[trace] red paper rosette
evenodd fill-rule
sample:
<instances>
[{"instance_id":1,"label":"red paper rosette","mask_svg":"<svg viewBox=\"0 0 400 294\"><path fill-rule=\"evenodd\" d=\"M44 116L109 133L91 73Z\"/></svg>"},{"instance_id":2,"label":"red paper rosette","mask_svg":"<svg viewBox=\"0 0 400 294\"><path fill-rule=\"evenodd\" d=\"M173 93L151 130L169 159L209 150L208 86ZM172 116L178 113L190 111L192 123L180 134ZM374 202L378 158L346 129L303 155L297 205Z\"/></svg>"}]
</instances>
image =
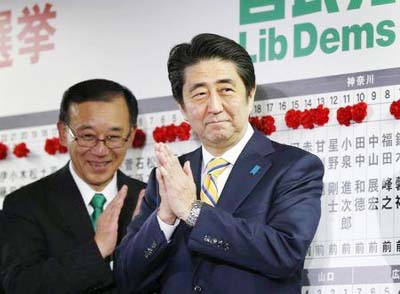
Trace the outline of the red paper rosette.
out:
<instances>
[{"instance_id":1,"label":"red paper rosette","mask_svg":"<svg viewBox=\"0 0 400 294\"><path fill-rule=\"evenodd\" d=\"M262 130L264 134L269 135L276 131L275 120L271 115L267 115L262 117L261 118L260 123L261 127L261 131Z\"/></svg>"},{"instance_id":2,"label":"red paper rosette","mask_svg":"<svg viewBox=\"0 0 400 294\"><path fill-rule=\"evenodd\" d=\"M146 135L144 131L138 128L137 128L135 132L135 136L133 141L132 143L132 147L135 148L142 148L145 144L146 139Z\"/></svg>"},{"instance_id":3,"label":"red paper rosette","mask_svg":"<svg viewBox=\"0 0 400 294\"><path fill-rule=\"evenodd\" d=\"M306 129L313 129L314 127L313 118L310 111L310 110L305 109L302 113L301 111L300 118L300 124Z\"/></svg>"},{"instance_id":4,"label":"red paper rosette","mask_svg":"<svg viewBox=\"0 0 400 294\"><path fill-rule=\"evenodd\" d=\"M157 143L161 142L165 143L166 141L166 127L164 126L160 126L162 127L156 127L153 131L153 137L156 143L157 141Z\"/></svg>"},{"instance_id":5,"label":"red paper rosette","mask_svg":"<svg viewBox=\"0 0 400 294\"><path fill-rule=\"evenodd\" d=\"M61 153L65 153L69 150L66 147L61 145L58 137L55 137L51 138L47 138L45 142L44 150L49 154L51 155L55 155L57 152Z\"/></svg>"},{"instance_id":6,"label":"red paper rosette","mask_svg":"<svg viewBox=\"0 0 400 294\"><path fill-rule=\"evenodd\" d=\"M267 116L257 117L259 116L249 118L249 121L252 126L266 135L270 135L274 132L276 131L275 120L271 115L265 115Z\"/></svg>"},{"instance_id":7,"label":"red paper rosette","mask_svg":"<svg viewBox=\"0 0 400 294\"><path fill-rule=\"evenodd\" d=\"M45 150L48 154L53 155L55 154L57 150L56 149L53 139L49 139L47 138L45 142L44 150Z\"/></svg>"},{"instance_id":8,"label":"red paper rosette","mask_svg":"<svg viewBox=\"0 0 400 294\"><path fill-rule=\"evenodd\" d=\"M249 117L249 122L255 129L260 130L262 129L260 118L257 116L253 117Z\"/></svg>"},{"instance_id":9,"label":"red paper rosette","mask_svg":"<svg viewBox=\"0 0 400 294\"><path fill-rule=\"evenodd\" d=\"M177 131L178 127L176 125L172 124L171 124L167 126L166 127L166 141L169 142L174 142L176 140L177 136Z\"/></svg>"},{"instance_id":10,"label":"red paper rosette","mask_svg":"<svg viewBox=\"0 0 400 294\"><path fill-rule=\"evenodd\" d=\"M344 107L340 107L337 111L337 120L340 125L342 125L349 126L352 118L351 111L351 106L348 106Z\"/></svg>"},{"instance_id":11,"label":"red paper rosette","mask_svg":"<svg viewBox=\"0 0 400 294\"><path fill-rule=\"evenodd\" d=\"M329 121L329 109L320 104L317 108L307 109L303 111L291 109L285 114L285 119L286 125L290 128L297 129L301 125L306 129L314 129L315 125L322 126Z\"/></svg>"},{"instance_id":12,"label":"red paper rosette","mask_svg":"<svg viewBox=\"0 0 400 294\"><path fill-rule=\"evenodd\" d=\"M341 107L337 110L337 119L338 123L342 125L349 126L352 120L353 121L357 123L360 123L366 118L367 114L367 109L368 105L364 102L360 102L351 106Z\"/></svg>"},{"instance_id":13,"label":"red paper rosette","mask_svg":"<svg viewBox=\"0 0 400 294\"><path fill-rule=\"evenodd\" d=\"M360 102L352 106L351 110L352 120L356 122L356 123L360 123L364 120L367 115L367 104L364 102Z\"/></svg>"},{"instance_id":14,"label":"red paper rosette","mask_svg":"<svg viewBox=\"0 0 400 294\"><path fill-rule=\"evenodd\" d=\"M68 148L62 145L61 145L60 141L58 137L54 137L53 140L55 147L58 152L64 154L62 153L66 153L68 152Z\"/></svg>"},{"instance_id":15,"label":"red paper rosette","mask_svg":"<svg viewBox=\"0 0 400 294\"><path fill-rule=\"evenodd\" d=\"M180 125L176 126L175 124L171 124L166 126L156 127L153 131L153 137L156 143L157 142L173 142L177 140L184 141L189 139L190 138L190 134L191 128L189 124L183 121Z\"/></svg>"},{"instance_id":16,"label":"red paper rosette","mask_svg":"<svg viewBox=\"0 0 400 294\"><path fill-rule=\"evenodd\" d=\"M300 125L300 121L301 111L293 109L291 109L285 113L285 121L288 128L290 128L297 129Z\"/></svg>"},{"instance_id":17,"label":"red paper rosette","mask_svg":"<svg viewBox=\"0 0 400 294\"><path fill-rule=\"evenodd\" d=\"M16 157L21 158L21 157L25 157L29 154L30 150L27 148L26 143L22 142L24 143L22 143L15 145L14 150L13 148L13 153Z\"/></svg>"},{"instance_id":18,"label":"red paper rosette","mask_svg":"<svg viewBox=\"0 0 400 294\"><path fill-rule=\"evenodd\" d=\"M390 106L390 112L396 119L400 119L400 99L396 101L393 101Z\"/></svg>"},{"instance_id":19,"label":"red paper rosette","mask_svg":"<svg viewBox=\"0 0 400 294\"><path fill-rule=\"evenodd\" d=\"M8 147L4 144L0 142L0 160L5 159L7 156L8 151Z\"/></svg>"},{"instance_id":20,"label":"red paper rosette","mask_svg":"<svg viewBox=\"0 0 400 294\"><path fill-rule=\"evenodd\" d=\"M190 134L191 128L190 124L186 123L187 122L182 122L178 127L177 132L177 136L178 140L183 141L185 141L189 139L190 138Z\"/></svg>"},{"instance_id":21,"label":"red paper rosette","mask_svg":"<svg viewBox=\"0 0 400 294\"><path fill-rule=\"evenodd\" d=\"M312 117L314 125L315 124L319 126L322 126L326 124L329 120L329 109L320 104L317 108L314 108L310 110Z\"/></svg>"}]
</instances>

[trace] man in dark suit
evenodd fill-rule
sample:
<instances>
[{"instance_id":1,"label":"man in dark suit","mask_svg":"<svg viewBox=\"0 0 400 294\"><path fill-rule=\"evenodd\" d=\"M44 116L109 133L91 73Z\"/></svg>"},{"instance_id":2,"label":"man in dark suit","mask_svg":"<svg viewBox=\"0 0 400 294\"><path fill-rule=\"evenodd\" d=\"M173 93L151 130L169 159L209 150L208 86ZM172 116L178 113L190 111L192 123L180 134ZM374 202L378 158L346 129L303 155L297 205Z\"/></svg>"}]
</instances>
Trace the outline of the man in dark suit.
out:
<instances>
[{"instance_id":1,"label":"man in dark suit","mask_svg":"<svg viewBox=\"0 0 400 294\"><path fill-rule=\"evenodd\" d=\"M118 170L134 137L138 111L137 102L130 90L113 81L98 79L77 83L65 92L61 104L58 126L61 145L67 146L71 160L68 164L56 172L38 181L21 188L6 197L4 203L4 210L7 215L10 232L9 245L3 251L3 269L4 285L7 293L116 293L112 267L113 263L112 258L115 247L126 233L126 228L131 220L141 190L145 187L144 183L128 177Z\"/></svg>"},{"instance_id":2,"label":"man in dark suit","mask_svg":"<svg viewBox=\"0 0 400 294\"><path fill-rule=\"evenodd\" d=\"M301 276L306 252L317 228L320 216L320 199L322 191L323 165L316 156L297 148L273 142L257 131L253 130L248 120L253 104L256 87L253 64L249 55L241 46L229 39L214 34L201 34L192 39L190 44L179 44L171 50L168 63L169 76L173 93L185 118L189 121L202 146L198 149L179 158L164 144L156 144L155 149L158 167L150 176L146 193L139 214L128 227L128 232L117 249L116 255L118 261L116 271L117 286L125 293L147 293L151 291L158 291L163 294L182 293L234 293L247 294L260 293L286 294L301 293Z\"/></svg>"}]
</instances>

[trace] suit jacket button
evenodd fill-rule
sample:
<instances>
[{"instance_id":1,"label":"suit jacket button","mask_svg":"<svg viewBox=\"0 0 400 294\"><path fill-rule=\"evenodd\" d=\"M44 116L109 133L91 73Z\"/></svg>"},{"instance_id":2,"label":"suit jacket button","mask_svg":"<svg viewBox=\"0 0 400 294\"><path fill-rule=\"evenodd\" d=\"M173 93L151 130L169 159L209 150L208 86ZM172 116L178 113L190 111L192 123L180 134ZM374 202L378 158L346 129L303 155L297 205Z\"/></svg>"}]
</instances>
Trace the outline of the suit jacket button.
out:
<instances>
[{"instance_id":1,"label":"suit jacket button","mask_svg":"<svg viewBox=\"0 0 400 294\"><path fill-rule=\"evenodd\" d=\"M197 293L201 293L202 291L202 290L201 286L197 285L195 285L193 289L194 292Z\"/></svg>"},{"instance_id":2,"label":"suit jacket button","mask_svg":"<svg viewBox=\"0 0 400 294\"><path fill-rule=\"evenodd\" d=\"M226 251L230 250L230 244L229 243L225 243L224 246L223 250Z\"/></svg>"}]
</instances>

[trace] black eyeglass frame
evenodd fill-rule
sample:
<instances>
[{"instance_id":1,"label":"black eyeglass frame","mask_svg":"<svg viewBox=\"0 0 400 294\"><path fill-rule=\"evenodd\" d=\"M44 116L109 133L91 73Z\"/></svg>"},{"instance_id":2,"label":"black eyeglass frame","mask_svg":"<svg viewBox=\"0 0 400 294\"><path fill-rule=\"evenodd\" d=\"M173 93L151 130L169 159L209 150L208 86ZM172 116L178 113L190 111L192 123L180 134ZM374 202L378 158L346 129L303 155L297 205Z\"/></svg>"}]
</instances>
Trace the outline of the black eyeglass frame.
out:
<instances>
[{"instance_id":1,"label":"black eyeglass frame","mask_svg":"<svg viewBox=\"0 0 400 294\"><path fill-rule=\"evenodd\" d=\"M114 146L109 146L110 143L112 143L111 138L111 136L107 136L103 139L99 139L97 136L93 136L94 140L85 140L82 136L78 136L74 130L67 124L65 124L66 128L67 128L69 133L73 139L80 147L91 148L96 147L100 140L107 148L112 149L116 149L124 147L124 145L129 139L129 135L130 137L133 128L131 127L127 136L125 137L118 137L119 141L113 143L119 143L118 145ZM82 146L82 142L84 142L83 144Z\"/></svg>"}]
</instances>

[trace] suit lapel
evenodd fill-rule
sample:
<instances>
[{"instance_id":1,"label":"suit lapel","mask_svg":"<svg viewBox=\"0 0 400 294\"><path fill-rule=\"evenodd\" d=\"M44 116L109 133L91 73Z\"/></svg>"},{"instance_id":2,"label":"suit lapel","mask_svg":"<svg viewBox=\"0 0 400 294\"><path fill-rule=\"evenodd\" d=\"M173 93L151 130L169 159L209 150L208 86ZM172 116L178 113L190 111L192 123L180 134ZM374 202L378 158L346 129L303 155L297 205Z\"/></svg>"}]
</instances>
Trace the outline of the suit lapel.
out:
<instances>
[{"instance_id":1,"label":"suit lapel","mask_svg":"<svg viewBox=\"0 0 400 294\"><path fill-rule=\"evenodd\" d=\"M274 151L270 140L263 135L256 131L255 132L241 153L234 166L230 174L219 199L217 206L230 213L233 213L247 197L259 181L272 166L270 157L266 156Z\"/></svg>"},{"instance_id":2,"label":"suit lapel","mask_svg":"<svg viewBox=\"0 0 400 294\"><path fill-rule=\"evenodd\" d=\"M83 240L89 239L93 237L94 233L86 207L78 188L75 183L69 170L68 164L55 174L54 182L50 188L49 193L49 201L54 205L50 206L56 208L55 212L61 224L65 225L78 239Z\"/></svg>"}]
</instances>

